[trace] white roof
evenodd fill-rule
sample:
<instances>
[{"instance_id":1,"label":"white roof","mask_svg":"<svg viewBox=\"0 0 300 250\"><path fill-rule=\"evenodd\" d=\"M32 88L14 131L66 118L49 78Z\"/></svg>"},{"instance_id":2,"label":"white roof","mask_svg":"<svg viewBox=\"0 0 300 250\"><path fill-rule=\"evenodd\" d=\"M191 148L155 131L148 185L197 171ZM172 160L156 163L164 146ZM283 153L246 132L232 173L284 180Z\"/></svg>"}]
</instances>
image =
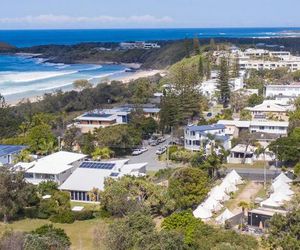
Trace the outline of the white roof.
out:
<instances>
[{"instance_id":1,"label":"white roof","mask_svg":"<svg viewBox=\"0 0 300 250\"><path fill-rule=\"evenodd\" d=\"M16 170L26 171L27 170L32 167L33 167L36 162L37 161L33 161L28 163L26 162L19 162L16 164L15 164L13 168Z\"/></svg>"},{"instance_id":2,"label":"white roof","mask_svg":"<svg viewBox=\"0 0 300 250\"><path fill-rule=\"evenodd\" d=\"M216 123L221 124L222 124L226 126L226 125L228 126L232 126L244 128L249 128L250 126L250 121L233 120L232 120L220 120Z\"/></svg>"},{"instance_id":3,"label":"white roof","mask_svg":"<svg viewBox=\"0 0 300 250\"><path fill-rule=\"evenodd\" d=\"M234 126L238 128L248 128L252 126L268 126L283 127L287 127L289 126L289 122L277 121L269 121L255 120L251 121L233 120L220 120L216 123L221 124L222 124L226 126Z\"/></svg>"},{"instance_id":4,"label":"white roof","mask_svg":"<svg viewBox=\"0 0 300 250\"><path fill-rule=\"evenodd\" d=\"M125 175L130 175L139 176L138 172L140 169L145 167L148 163L130 164L125 164L130 160L126 159L127 160L110 161L105 163L112 163L116 164L113 169L104 169L82 168L77 168L71 175L59 188L63 190L84 191L88 192L95 188L102 190L104 189L104 183L105 179L109 177L113 178L117 178L121 177ZM112 177L111 174L115 174Z\"/></svg>"},{"instance_id":5,"label":"white roof","mask_svg":"<svg viewBox=\"0 0 300 250\"><path fill-rule=\"evenodd\" d=\"M269 198L265 200L260 203L261 206L266 207L273 207L277 208L281 206L279 203L274 201L273 199Z\"/></svg>"},{"instance_id":6,"label":"white roof","mask_svg":"<svg viewBox=\"0 0 300 250\"><path fill-rule=\"evenodd\" d=\"M243 144L239 144L237 145L231 149L230 150L231 152L244 153L250 154L254 153L255 149L255 147L250 145L248 145L248 148L247 145ZM247 149L247 152L246 150Z\"/></svg>"},{"instance_id":7,"label":"white roof","mask_svg":"<svg viewBox=\"0 0 300 250\"><path fill-rule=\"evenodd\" d=\"M246 110L253 111L271 112L285 112L293 110L293 106L292 105L288 106L285 105L285 106L275 103L276 100L266 100L261 104L257 105L254 107L249 107L245 108Z\"/></svg>"},{"instance_id":8,"label":"white roof","mask_svg":"<svg viewBox=\"0 0 300 250\"><path fill-rule=\"evenodd\" d=\"M283 173L282 173L274 179L276 180L274 181L278 181L279 180L283 182L288 183L289 183L293 181L289 178Z\"/></svg>"},{"instance_id":9,"label":"white roof","mask_svg":"<svg viewBox=\"0 0 300 250\"><path fill-rule=\"evenodd\" d=\"M27 170L26 172L30 173L51 174L58 174L63 172L73 167L71 164L80 160L84 159L87 155L82 154L63 151L60 151L44 157L36 161L36 162L33 167Z\"/></svg>"},{"instance_id":10,"label":"white roof","mask_svg":"<svg viewBox=\"0 0 300 250\"><path fill-rule=\"evenodd\" d=\"M286 194L280 192L276 192L276 193L271 194L270 198L276 202L281 203L283 203L285 201L289 201L291 200L291 196L289 196Z\"/></svg>"},{"instance_id":11,"label":"white roof","mask_svg":"<svg viewBox=\"0 0 300 250\"><path fill-rule=\"evenodd\" d=\"M227 220L233 217L234 215L231 211L226 208L226 210L220 215L216 218L216 221L221 224L224 224L226 220Z\"/></svg>"},{"instance_id":12,"label":"white roof","mask_svg":"<svg viewBox=\"0 0 300 250\"><path fill-rule=\"evenodd\" d=\"M196 210L193 211L193 213L194 217L202 219L208 219L212 217L212 213L211 211L206 209L200 205L199 205Z\"/></svg>"}]
</instances>

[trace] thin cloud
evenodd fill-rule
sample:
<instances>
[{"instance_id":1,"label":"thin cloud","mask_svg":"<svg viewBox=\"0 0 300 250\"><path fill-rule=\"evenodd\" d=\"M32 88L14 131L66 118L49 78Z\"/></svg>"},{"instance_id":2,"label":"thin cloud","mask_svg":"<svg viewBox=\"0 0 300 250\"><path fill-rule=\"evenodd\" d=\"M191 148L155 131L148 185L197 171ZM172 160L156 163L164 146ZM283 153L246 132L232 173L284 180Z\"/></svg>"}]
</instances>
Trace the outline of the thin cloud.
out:
<instances>
[{"instance_id":1,"label":"thin cloud","mask_svg":"<svg viewBox=\"0 0 300 250\"><path fill-rule=\"evenodd\" d=\"M142 25L146 24L157 25L169 24L173 22L173 20L170 16L157 17L150 15L133 16L125 17L108 16L104 15L92 17L88 17L84 16L77 17L65 15L58 15L48 14L46 15L30 16L7 18L0 18L0 23L8 25L10 24L14 25L19 24L25 25L24 24L41 26L54 25L61 25L63 26L67 24L72 25L81 24L89 24L102 26L107 24L112 25Z\"/></svg>"}]
</instances>

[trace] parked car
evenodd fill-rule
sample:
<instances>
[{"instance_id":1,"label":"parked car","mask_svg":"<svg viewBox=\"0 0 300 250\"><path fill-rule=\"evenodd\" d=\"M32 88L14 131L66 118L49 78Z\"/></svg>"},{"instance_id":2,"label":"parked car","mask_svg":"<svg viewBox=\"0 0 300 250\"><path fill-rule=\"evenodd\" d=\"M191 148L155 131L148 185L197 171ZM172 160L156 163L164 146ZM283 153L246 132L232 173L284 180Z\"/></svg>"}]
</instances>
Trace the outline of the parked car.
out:
<instances>
[{"instance_id":1,"label":"parked car","mask_svg":"<svg viewBox=\"0 0 300 250\"><path fill-rule=\"evenodd\" d=\"M140 149L135 149L132 151L132 155L135 156L142 154L144 152Z\"/></svg>"},{"instance_id":2,"label":"parked car","mask_svg":"<svg viewBox=\"0 0 300 250\"><path fill-rule=\"evenodd\" d=\"M144 147L136 149L135 148L132 152L133 157L134 156L139 155L147 151L148 151L148 149Z\"/></svg>"},{"instance_id":3,"label":"parked car","mask_svg":"<svg viewBox=\"0 0 300 250\"><path fill-rule=\"evenodd\" d=\"M157 149L156 153L157 155L161 155L166 152L167 147L161 147Z\"/></svg>"},{"instance_id":4,"label":"parked car","mask_svg":"<svg viewBox=\"0 0 300 250\"><path fill-rule=\"evenodd\" d=\"M147 149L149 148L143 147L139 149L143 152L141 153L143 153L149 150Z\"/></svg>"},{"instance_id":5,"label":"parked car","mask_svg":"<svg viewBox=\"0 0 300 250\"><path fill-rule=\"evenodd\" d=\"M158 143L162 143L166 141L166 138L162 136L163 137L160 137L157 139Z\"/></svg>"},{"instance_id":6,"label":"parked car","mask_svg":"<svg viewBox=\"0 0 300 250\"><path fill-rule=\"evenodd\" d=\"M159 140L149 140L149 145L152 146L157 146L159 144L158 141Z\"/></svg>"}]
</instances>

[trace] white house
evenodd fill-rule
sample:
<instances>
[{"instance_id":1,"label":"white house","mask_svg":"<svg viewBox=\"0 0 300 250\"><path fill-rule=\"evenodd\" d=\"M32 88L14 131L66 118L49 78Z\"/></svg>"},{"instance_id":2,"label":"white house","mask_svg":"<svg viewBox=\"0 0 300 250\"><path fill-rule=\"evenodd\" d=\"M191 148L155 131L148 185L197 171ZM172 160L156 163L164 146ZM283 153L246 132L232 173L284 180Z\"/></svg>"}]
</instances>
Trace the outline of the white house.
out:
<instances>
[{"instance_id":1,"label":"white house","mask_svg":"<svg viewBox=\"0 0 300 250\"><path fill-rule=\"evenodd\" d=\"M276 61L254 60L248 59L240 59L240 69L243 70L255 69L256 70L274 70L278 68L287 68L291 71L293 72L299 70L300 70L300 58L299 58L294 57L289 59Z\"/></svg>"},{"instance_id":2,"label":"white house","mask_svg":"<svg viewBox=\"0 0 300 250\"><path fill-rule=\"evenodd\" d=\"M286 104L278 100L266 100L261 104L257 105L253 107L249 107L245 108L245 109L250 111L253 119L268 119L272 120L273 119L285 121L288 121L288 114L289 112L294 110L294 106L289 104Z\"/></svg>"},{"instance_id":3,"label":"white house","mask_svg":"<svg viewBox=\"0 0 300 250\"><path fill-rule=\"evenodd\" d=\"M267 84L265 93L266 97L271 97L271 98L279 96L279 97L281 96L294 98L299 96L300 94L300 84L292 84L290 85L268 85Z\"/></svg>"},{"instance_id":4,"label":"white house","mask_svg":"<svg viewBox=\"0 0 300 250\"><path fill-rule=\"evenodd\" d=\"M95 189L102 191L104 190L104 185L105 179L110 178L119 178L126 175L135 176L137 177L146 175L146 169L147 163L132 164L128 164L129 159L124 159L126 160L121 160L105 162L90 161L86 161L81 164L72 174L59 188L62 190L70 192L71 200L76 201L84 201L86 202L91 201L89 196L89 192Z\"/></svg>"},{"instance_id":5,"label":"white house","mask_svg":"<svg viewBox=\"0 0 300 250\"><path fill-rule=\"evenodd\" d=\"M74 126L80 128L82 133L93 132L94 129L98 128L102 128L115 125L122 124L127 124L130 119L130 114L136 109L130 105L126 105L124 106L117 107L110 109L99 109L88 112L81 115L76 118L74 123L69 126ZM159 118L160 109L155 107L153 104L149 106L140 107L145 117L151 117L156 120L160 119Z\"/></svg>"},{"instance_id":6,"label":"white house","mask_svg":"<svg viewBox=\"0 0 300 250\"><path fill-rule=\"evenodd\" d=\"M272 134L278 135L278 137L285 136L287 136L288 130L289 122L274 121L260 120L245 121L237 120L219 120L217 124L221 124L225 126L225 134L230 136L236 138L238 137L240 132L244 130L246 130L250 132L251 133L256 133L256 132Z\"/></svg>"},{"instance_id":7,"label":"white house","mask_svg":"<svg viewBox=\"0 0 300 250\"><path fill-rule=\"evenodd\" d=\"M12 164L16 157L20 152L26 148L26 146L16 145L6 145L0 144L0 165L3 165Z\"/></svg>"},{"instance_id":8,"label":"white house","mask_svg":"<svg viewBox=\"0 0 300 250\"><path fill-rule=\"evenodd\" d=\"M25 169L25 177L27 181L34 184L38 184L43 181L55 181L60 185L70 176L86 157L86 155L82 154L60 151L44 157L33 162L33 163L29 168ZM15 165L16 168L21 167L23 163L20 163Z\"/></svg>"},{"instance_id":9,"label":"white house","mask_svg":"<svg viewBox=\"0 0 300 250\"><path fill-rule=\"evenodd\" d=\"M184 145L185 149L195 151L205 150L206 152L210 147L210 145L211 141L216 140L220 141L222 145L226 150L230 148L231 144L230 138L225 133L225 126L221 124L215 124L211 125L205 125L201 126L191 125L185 127L184 132Z\"/></svg>"}]
</instances>

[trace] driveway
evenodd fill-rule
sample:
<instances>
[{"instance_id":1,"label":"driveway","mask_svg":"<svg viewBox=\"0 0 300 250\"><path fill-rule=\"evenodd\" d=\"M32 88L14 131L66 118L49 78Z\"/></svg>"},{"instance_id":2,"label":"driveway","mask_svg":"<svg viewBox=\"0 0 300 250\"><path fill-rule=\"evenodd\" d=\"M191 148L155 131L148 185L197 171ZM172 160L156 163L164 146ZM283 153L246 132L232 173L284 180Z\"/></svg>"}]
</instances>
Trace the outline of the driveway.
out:
<instances>
[{"instance_id":1,"label":"driveway","mask_svg":"<svg viewBox=\"0 0 300 250\"><path fill-rule=\"evenodd\" d=\"M170 137L166 137L167 139L165 142L160 144L156 146L150 146L145 140L144 145L144 147L148 148L148 151L147 151L140 155L136 156L131 156L125 157L131 160L128 162L133 164L136 163L148 162L147 168L147 171L157 171L160 169L168 168L167 167L167 165L165 161L159 161L158 159L158 155L156 155L156 150L160 147L167 145L170 141L171 140Z\"/></svg>"}]
</instances>

